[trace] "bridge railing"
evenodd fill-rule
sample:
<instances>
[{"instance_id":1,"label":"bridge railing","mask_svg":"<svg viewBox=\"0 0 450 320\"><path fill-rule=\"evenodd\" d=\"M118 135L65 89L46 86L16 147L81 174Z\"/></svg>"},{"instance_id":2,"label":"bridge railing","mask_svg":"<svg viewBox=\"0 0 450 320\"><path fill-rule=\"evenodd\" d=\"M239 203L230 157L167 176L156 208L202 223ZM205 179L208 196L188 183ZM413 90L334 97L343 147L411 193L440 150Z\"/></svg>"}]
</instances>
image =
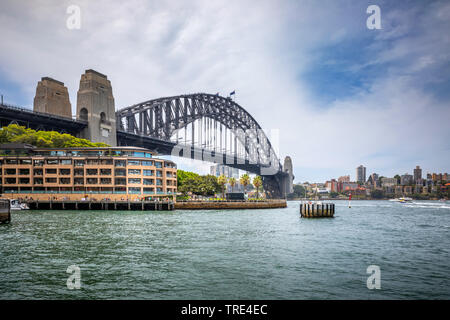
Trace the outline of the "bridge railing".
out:
<instances>
[{"instance_id":1,"label":"bridge railing","mask_svg":"<svg viewBox=\"0 0 450 320\"><path fill-rule=\"evenodd\" d=\"M62 116L45 113L32 110L31 109L3 103L4 104L0 104L0 108L4 108L13 110L18 111L22 113L25 113L37 115L49 118L62 120L65 121L70 121L79 123L83 123L87 124L88 122L87 121L70 118L66 117L62 117Z\"/></svg>"}]
</instances>

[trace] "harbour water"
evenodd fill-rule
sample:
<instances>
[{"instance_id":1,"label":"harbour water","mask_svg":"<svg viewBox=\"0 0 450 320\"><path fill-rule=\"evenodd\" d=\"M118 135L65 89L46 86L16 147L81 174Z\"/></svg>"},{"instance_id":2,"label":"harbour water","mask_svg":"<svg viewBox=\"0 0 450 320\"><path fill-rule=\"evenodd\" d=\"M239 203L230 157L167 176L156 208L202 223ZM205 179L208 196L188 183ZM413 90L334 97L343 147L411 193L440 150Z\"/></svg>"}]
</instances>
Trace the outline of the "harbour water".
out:
<instances>
[{"instance_id":1,"label":"harbour water","mask_svg":"<svg viewBox=\"0 0 450 320\"><path fill-rule=\"evenodd\" d=\"M331 219L301 219L299 212L299 202L293 201L283 209L214 211L215 210L149 212L131 211L31 211L12 212L12 224L0 226L0 299L450 299L450 202L422 201L404 204L385 201L353 201L350 209L346 201L336 201L336 216ZM73 264L81 268L81 289L69 290L65 284L69 275L65 270ZM368 290L366 282L369 275L366 271L369 265L378 265L381 271L381 289Z\"/></svg>"}]
</instances>

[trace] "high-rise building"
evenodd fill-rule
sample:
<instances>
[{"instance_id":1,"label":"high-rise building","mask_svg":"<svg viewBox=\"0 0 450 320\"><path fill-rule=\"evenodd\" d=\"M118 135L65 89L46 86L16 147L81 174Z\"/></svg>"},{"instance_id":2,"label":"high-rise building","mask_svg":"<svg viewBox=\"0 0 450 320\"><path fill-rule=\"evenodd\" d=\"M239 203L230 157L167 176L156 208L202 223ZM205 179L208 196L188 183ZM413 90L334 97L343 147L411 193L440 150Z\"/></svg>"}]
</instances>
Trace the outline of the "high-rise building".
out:
<instances>
[{"instance_id":1,"label":"high-rise building","mask_svg":"<svg viewBox=\"0 0 450 320\"><path fill-rule=\"evenodd\" d=\"M414 170L414 182L416 183L420 180L422 179L422 168L421 170L420 166L416 166L416 168Z\"/></svg>"},{"instance_id":2,"label":"high-rise building","mask_svg":"<svg viewBox=\"0 0 450 320\"><path fill-rule=\"evenodd\" d=\"M356 168L356 182L363 183L365 183L366 179L366 167L365 167L362 165L360 165L360 166Z\"/></svg>"}]
</instances>

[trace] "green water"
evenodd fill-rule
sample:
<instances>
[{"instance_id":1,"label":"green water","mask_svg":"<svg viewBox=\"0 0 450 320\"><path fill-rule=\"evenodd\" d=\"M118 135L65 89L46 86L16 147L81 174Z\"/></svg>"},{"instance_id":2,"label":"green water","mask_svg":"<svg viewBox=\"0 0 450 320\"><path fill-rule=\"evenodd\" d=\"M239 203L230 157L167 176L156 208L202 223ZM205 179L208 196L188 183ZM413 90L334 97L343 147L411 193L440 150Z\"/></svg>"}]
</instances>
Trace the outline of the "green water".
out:
<instances>
[{"instance_id":1,"label":"green water","mask_svg":"<svg viewBox=\"0 0 450 320\"><path fill-rule=\"evenodd\" d=\"M31 211L13 212L11 225L0 225L0 299L382 299L450 299L450 203L427 201L405 204L382 201L353 201L351 210L347 206L347 202L336 201L336 217L332 219L300 219L298 202L289 202L286 209L211 211L139 212L135 211ZM381 289L369 290L366 285L367 275L366 270L369 265L379 265L381 272ZM81 268L81 290L69 290L66 285L67 276L66 270L72 264Z\"/></svg>"}]
</instances>

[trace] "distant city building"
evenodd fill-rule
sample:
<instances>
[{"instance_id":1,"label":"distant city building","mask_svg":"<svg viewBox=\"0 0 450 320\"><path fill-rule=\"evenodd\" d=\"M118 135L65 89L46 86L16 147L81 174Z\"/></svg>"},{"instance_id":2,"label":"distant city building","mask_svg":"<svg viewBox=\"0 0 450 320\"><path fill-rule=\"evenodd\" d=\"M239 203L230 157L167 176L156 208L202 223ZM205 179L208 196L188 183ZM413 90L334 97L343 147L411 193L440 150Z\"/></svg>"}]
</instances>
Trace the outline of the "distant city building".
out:
<instances>
[{"instance_id":1,"label":"distant city building","mask_svg":"<svg viewBox=\"0 0 450 320\"><path fill-rule=\"evenodd\" d=\"M416 168L414 170L414 182L417 183L417 181L422 179L422 168L421 170L420 166L416 166Z\"/></svg>"},{"instance_id":2,"label":"distant city building","mask_svg":"<svg viewBox=\"0 0 450 320\"><path fill-rule=\"evenodd\" d=\"M372 173L369 177L367 181L368 185L375 187L375 188L380 186L379 177L379 175L375 173Z\"/></svg>"},{"instance_id":3,"label":"distant city building","mask_svg":"<svg viewBox=\"0 0 450 320\"><path fill-rule=\"evenodd\" d=\"M357 189L358 187L358 183L354 182L343 182L341 187L341 191L343 192L348 191L353 191Z\"/></svg>"},{"instance_id":4,"label":"distant city building","mask_svg":"<svg viewBox=\"0 0 450 320\"><path fill-rule=\"evenodd\" d=\"M360 165L360 166L356 168L356 182L363 183L365 183L366 179L366 167L365 167L362 165Z\"/></svg>"},{"instance_id":5,"label":"distant city building","mask_svg":"<svg viewBox=\"0 0 450 320\"><path fill-rule=\"evenodd\" d=\"M338 192L338 182L334 179L330 180L332 181L327 181L325 185L326 189L330 192Z\"/></svg>"},{"instance_id":6,"label":"distant city building","mask_svg":"<svg viewBox=\"0 0 450 320\"><path fill-rule=\"evenodd\" d=\"M428 173L427 174L427 180L432 180L432 174Z\"/></svg>"},{"instance_id":7,"label":"distant city building","mask_svg":"<svg viewBox=\"0 0 450 320\"><path fill-rule=\"evenodd\" d=\"M345 175L347 176L342 176L338 178L338 182L350 182L350 175Z\"/></svg>"},{"instance_id":8,"label":"distant city building","mask_svg":"<svg viewBox=\"0 0 450 320\"><path fill-rule=\"evenodd\" d=\"M401 176L401 182L400 184L404 186L407 185L409 185L413 183L413 176L409 174L405 173L405 174Z\"/></svg>"},{"instance_id":9,"label":"distant city building","mask_svg":"<svg viewBox=\"0 0 450 320\"><path fill-rule=\"evenodd\" d=\"M387 187L391 188L396 186L397 184L397 179L395 178L388 178L385 177L381 178L381 183L383 188L387 188Z\"/></svg>"},{"instance_id":10,"label":"distant city building","mask_svg":"<svg viewBox=\"0 0 450 320\"><path fill-rule=\"evenodd\" d=\"M229 178L234 177L235 179L239 179L239 169L220 164L217 164L210 167L210 174L215 176L218 177L221 175L227 176L225 177Z\"/></svg>"}]
</instances>

